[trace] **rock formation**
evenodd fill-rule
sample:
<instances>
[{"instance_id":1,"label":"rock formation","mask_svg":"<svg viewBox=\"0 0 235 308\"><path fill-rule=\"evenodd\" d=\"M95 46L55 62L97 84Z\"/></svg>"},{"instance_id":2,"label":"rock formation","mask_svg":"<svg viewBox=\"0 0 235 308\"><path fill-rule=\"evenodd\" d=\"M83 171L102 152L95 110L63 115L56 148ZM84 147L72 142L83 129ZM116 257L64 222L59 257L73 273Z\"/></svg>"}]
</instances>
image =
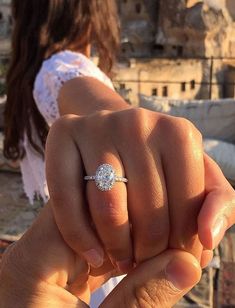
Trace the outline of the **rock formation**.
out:
<instances>
[{"instance_id":1,"label":"rock formation","mask_svg":"<svg viewBox=\"0 0 235 308\"><path fill-rule=\"evenodd\" d=\"M235 0L140 0L127 0L123 1L117 0L119 5L122 27L125 34L124 46L128 43L133 47L128 50L124 50L130 55L134 55L142 52L137 49L142 49L143 56L158 56L177 56L200 57L209 57L213 55L215 57L235 56Z\"/></svg>"}]
</instances>

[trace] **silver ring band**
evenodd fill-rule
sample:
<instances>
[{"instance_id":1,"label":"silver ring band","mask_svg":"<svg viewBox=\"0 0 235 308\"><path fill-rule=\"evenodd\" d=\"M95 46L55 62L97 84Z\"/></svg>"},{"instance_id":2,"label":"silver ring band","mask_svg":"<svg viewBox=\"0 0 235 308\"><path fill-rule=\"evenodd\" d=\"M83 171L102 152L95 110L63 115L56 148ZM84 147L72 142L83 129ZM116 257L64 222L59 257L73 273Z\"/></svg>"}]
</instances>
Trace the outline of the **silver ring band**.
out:
<instances>
[{"instance_id":1,"label":"silver ring band","mask_svg":"<svg viewBox=\"0 0 235 308\"><path fill-rule=\"evenodd\" d=\"M126 183L128 182L127 178L118 176L115 176L115 182L122 182ZM97 180L96 179L96 176L86 176L85 175L84 180L90 181L88 180L93 181Z\"/></svg>"}]
</instances>

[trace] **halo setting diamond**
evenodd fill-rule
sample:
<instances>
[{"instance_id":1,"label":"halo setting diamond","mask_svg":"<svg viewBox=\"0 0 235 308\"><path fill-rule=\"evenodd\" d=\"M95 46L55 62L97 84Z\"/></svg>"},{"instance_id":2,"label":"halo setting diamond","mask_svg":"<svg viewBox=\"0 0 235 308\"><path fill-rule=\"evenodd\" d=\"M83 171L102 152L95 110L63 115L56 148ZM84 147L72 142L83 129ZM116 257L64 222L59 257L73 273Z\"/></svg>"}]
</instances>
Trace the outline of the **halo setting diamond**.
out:
<instances>
[{"instance_id":1,"label":"halo setting diamond","mask_svg":"<svg viewBox=\"0 0 235 308\"><path fill-rule=\"evenodd\" d=\"M102 164L97 168L96 173L95 175L88 175L84 177L85 180L90 181L95 181L97 188L102 191L107 191L111 190L115 182L121 182L126 183L128 182L127 178L121 176L117 176L116 173L115 169L109 164Z\"/></svg>"},{"instance_id":2,"label":"halo setting diamond","mask_svg":"<svg viewBox=\"0 0 235 308\"><path fill-rule=\"evenodd\" d=\"M114 168L111 165L107 164L103 164L99 166L96 172L95 179L95 181L97 188L103 191L106 191L111 190L115 182L116 176Z\"/></svg>"}]
</instances>

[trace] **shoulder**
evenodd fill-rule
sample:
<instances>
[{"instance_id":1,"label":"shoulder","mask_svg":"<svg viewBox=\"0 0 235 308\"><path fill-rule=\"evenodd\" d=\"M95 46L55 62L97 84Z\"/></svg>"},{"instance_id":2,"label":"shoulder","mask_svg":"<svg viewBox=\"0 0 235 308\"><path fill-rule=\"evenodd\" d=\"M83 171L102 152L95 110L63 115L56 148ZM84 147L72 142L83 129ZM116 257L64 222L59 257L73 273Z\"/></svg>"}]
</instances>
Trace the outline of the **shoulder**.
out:
<instances>
[{"instance_id":1,"label":"shoulder","mask_svg":"<svg viewBox=\"0 0 235 308\"><path fill-rule=\"evenodd\" d=\"M50 92L54 96L58 92L58 88L66 82L74 78L81 76L87 76L96 78L104 83L109 87L113 88L112 82L91 60L81 53L66 50L57 53L53 55L48 59L44 60L40 69L35 79L34 86L34 96L36 104L43 92Z\"/></svg>"},{"instance_id":2,"label":"shoulder","mask_svg":"<svg viewBox=\"0 0 235 308\"><path fill-rule=\"evenodd\" d=\"M34 88L37 88L38 84L39 84L46 80L50 85L50 80L56 80L61 78L64 82L73 78L80 76L86 76L95 77L101 81L106 82L110 81L108 77L88 58L84 55L80 53L67 50L56 53L44 61L40 70L36 77L35 82Z\"/></svg>"},{"instance_id":3,"label":"shoulder","mask_svg":"<svg viewBox=\"0 0 235 308\"><path fill-rule=\"evenodd\" d=\"M49 58L43 61L42 65L35 79L33 91L34 100L39 110L44 117L50 125L55 119L59 117L59 113L57 101L60 90L65 83L70 80L79 77L85 76L89 77L93 77L104 83L107 86L113 89L113 86L111 81L91 60L81 53L66 50L57 53L53 55Z\"/></svg>"}]
</instances>

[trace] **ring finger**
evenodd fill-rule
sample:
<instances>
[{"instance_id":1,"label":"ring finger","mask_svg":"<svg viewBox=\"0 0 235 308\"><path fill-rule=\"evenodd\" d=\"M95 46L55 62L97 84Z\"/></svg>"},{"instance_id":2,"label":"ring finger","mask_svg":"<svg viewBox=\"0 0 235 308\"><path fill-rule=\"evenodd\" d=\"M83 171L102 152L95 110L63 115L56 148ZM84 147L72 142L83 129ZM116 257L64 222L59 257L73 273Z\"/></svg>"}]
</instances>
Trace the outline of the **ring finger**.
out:
<instances>
[{"instance_id":1,"label":"ring finger","mask_svg":"<svg viewBox=\"0 0 235 308\"><path fill-rule=\"evenodd\" d=\"M127 206L127 191L125 183L121 182L116 182L110 190L100 190L106 188L104 187L99 188L94 181L88 181L86 188L87 199L89 206L91 216L98 234L105 249L115 266L122 272L127 272L132 266L132 243L130 233L130 229ZM112 166L117 176L124 176L124 169L119 155L108 136L102 136L91 139L91 143L87 142L85 146L80 146L82 159L84 164L84 168L87 175L95 175L98 167L105 163ZM111 181L114 174L108 170L108 177L111 176ZM101 171L105 178L105 165Z\"/></svg>"}]
</instances>

